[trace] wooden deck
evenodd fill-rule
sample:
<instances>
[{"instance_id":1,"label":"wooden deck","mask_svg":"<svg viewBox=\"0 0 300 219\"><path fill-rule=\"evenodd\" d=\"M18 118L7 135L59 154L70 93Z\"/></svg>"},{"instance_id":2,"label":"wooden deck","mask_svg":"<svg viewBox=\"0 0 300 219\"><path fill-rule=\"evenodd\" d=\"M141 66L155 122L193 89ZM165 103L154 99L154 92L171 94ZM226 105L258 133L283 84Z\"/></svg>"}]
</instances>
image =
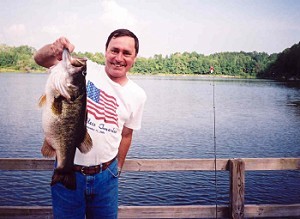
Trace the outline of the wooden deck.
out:
<instances>
[{"instance_id":1,"label":"wooden deck","mask_svg":"<svg viewBox=\"0 0 300 219\"><path fill-rule=\"evenodd\" d=\"M254 205L244 205L245 177L245 171L280 170L300 170L300 158L244 158L240 159L217 159L216 164L214 159L127 159L124 165L124 171L215 171L230 171L230 197L229 206L221 205L223 206L207 205L194 205L172 206L119 206L119 218L213 218L250 218L259 218L274 217L281 218L285 217L294 218L300 218L300 203L285 205L272 205L268 204ZM52 218L52 211L51 206L0 206L0 218ZM53 170L53 160L43 159L30 159L0 158L0 170L38 170Z\"/></svg>"}]
</instances>

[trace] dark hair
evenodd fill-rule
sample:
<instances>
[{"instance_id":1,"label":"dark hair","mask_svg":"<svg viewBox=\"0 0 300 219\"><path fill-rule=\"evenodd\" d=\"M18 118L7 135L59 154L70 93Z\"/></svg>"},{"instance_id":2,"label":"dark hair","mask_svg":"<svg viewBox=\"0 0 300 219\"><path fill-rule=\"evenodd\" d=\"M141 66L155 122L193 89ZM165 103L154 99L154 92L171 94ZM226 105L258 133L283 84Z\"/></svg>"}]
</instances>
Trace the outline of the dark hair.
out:
<instances>
[{"instance_id":1,"label":"dark hair","mask_svg":"<svg viewBox=\"0 0 300 219\"><path fill-rule=\"evenodd\" d=\"M124 36L132 37L134 39L135 43L135 47L136 55L138 54L139 50L139 41L136 35L130 31L126 29L118 29L114 31L109 35L109 36L106 43L105 47L106 49L107 50L109 43L110 42L112 38L116 38Z\"/></svg>"}]
</instances>

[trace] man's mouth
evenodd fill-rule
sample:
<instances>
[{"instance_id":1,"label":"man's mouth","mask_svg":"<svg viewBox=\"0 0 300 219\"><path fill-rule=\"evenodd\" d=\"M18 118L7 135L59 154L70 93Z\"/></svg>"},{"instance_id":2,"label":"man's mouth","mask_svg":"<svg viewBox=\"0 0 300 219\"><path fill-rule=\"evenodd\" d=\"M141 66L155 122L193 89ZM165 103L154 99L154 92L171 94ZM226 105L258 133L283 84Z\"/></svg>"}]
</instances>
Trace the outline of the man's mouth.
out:
<instances>
[{"instance_id":1,"label":"man's mouth","mask_svg":"<svg viewBox=\"0 0 300 219\"><path fill-rule=\"evenodd\" d=\"M126 64L116 63L111 63L112 65L118 68L121 67L126 67Z\"/></svg>"}]
</instances>

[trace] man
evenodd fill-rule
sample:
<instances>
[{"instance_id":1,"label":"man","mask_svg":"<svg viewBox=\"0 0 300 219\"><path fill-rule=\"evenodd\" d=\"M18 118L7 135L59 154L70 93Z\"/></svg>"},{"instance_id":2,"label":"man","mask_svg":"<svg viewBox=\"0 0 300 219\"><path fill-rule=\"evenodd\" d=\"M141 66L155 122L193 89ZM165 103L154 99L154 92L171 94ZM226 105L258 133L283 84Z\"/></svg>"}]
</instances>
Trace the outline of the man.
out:
<instances>
[{"instance_id":1,"label":"man","mask_svg":"<svg viewBox=\"0 0 300 219\"><path fill-rule=\"evenodd\" d=\"M137 37L130 31L126 29L118 29L110 34L106 43L105 60L105 67L87 60L87 110L88 114L87 121L87 125L88 131L93 141L93 148L87 154L83 154L77 149L74 161L74 169L76 172L77 190L69 190L59 183L51 187L53 207L53 213L55 218L94 218L117 218L118 204L118 176L119 176L132 140L133 130L140 129L142 114L146 97L145 91L128 78L127 74L135 62L139 48L139 42ZM61 37L52 44L49 44L38 50L34 57L35 61L40 65L48 68L54 65L60 61L62 57L62 52L64 48L68 48L71 53L75 48L65 37Z\"/></svg>"}]
</instances>

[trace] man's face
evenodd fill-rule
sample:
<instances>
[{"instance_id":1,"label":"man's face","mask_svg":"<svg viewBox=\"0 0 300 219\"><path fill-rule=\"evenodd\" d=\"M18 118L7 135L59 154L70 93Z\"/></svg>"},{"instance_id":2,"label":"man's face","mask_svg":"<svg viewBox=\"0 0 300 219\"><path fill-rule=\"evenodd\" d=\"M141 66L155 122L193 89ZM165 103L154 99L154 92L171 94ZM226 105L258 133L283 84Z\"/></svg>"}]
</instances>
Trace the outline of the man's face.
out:
<instances>
[{"instance_id":1,"label":"man's face","mask_svg":"<svg viewBox=\"0 0 300 219\"><path fill-rule=\"evenodd\" d=\"M127 82L127 78L126 75L127 73L133 65L136 59L135 44L135 42L133 38L126 36L121 36L123 37L112 38L108 45L105 55L106 60L105 67L106 72L111 79L117 83L122 84Z\"/></svg>"}]
</instances>

